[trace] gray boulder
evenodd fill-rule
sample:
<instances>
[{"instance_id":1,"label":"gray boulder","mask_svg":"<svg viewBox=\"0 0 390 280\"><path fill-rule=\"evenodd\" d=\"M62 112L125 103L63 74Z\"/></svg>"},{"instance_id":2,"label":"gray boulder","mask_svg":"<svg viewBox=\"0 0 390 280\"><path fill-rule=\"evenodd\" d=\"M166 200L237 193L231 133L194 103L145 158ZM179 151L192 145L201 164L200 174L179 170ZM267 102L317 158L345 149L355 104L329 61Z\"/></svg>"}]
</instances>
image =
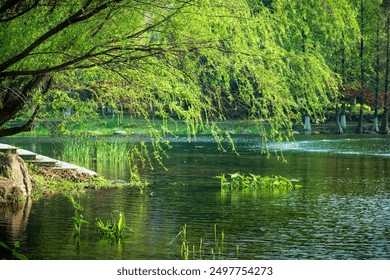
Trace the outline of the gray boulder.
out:
<instances>
[{"instance_id":1,"label":"gray boulder","mask_svg":"<svg viewBox=\"0 0 390 280\"><path fill-rule=\"evenodd\" d=\"M0 154L0 203L16 201L21 198L29 196L31 194L32 186L31 178L24 162L18 155L14 154Z\"/></svg>"}]
</instances>

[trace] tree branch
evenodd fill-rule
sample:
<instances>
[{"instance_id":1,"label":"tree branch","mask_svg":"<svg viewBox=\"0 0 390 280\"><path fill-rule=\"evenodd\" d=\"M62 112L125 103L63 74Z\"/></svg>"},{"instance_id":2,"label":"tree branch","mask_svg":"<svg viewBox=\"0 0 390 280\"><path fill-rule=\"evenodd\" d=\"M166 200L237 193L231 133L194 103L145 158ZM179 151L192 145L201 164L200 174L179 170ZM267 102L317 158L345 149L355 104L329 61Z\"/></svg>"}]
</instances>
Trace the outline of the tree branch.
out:
<instances>
[{"instance_id":1,"label":"tree branch","mask_svg":"<svg viewBox=\"0 0 390 280\"><path fill-rule=\"evenodd\" d=\"M26 123L19 127L14 127L10 128L0 129L0 137L10 136L13 135L23 132L31 131L33 127L33 123L37 114L38 114L39 108L39 106L37 106L34 110L33 114L30 117Z\"/></svg>"},{"instance_id":2,"label":"tree branch","mask_svg":"<svg viewBox=\"0 0 390 280\"><path fill-rule=\"evenodd\" d=\"M169 48L164 48L164 45L159 44L154 46L133 46L125 47L113 46L98 52L93 52L97 49L95 47L89 50L88 52L81 56L68 61L61 64L50 67L40 69L32 70L6 71L1 74L2 77L33 76L46 74L58 71L65 71L71 69L79 69L90 68L94 66L98 66L130 61L139 60L143 58L154 56L166 52L173 52L176 48L187 44L178 44L165 46ZM125 50L127 54L132 53L139 53L129 58L121 59ZM97 58L107 56L113 59L97 61ZM93 62L91 63L81 64L77 65L79 62ZM120 51L119 55L114 53ZM41 55L44 53L38 53Z\"/></svg>"},{"instance_id":3,"label":"tree branch","mask_svg":"<svg viewBox=\"0 0 390 280\"><path fill-rule=\"evenodd\" d=\"M56 26L48 31L37 39L30 45L23 50L23 51L11 58L1 64L0 65L0 77L2 76L1 72L2 72L12 65L20 61L30 54L30 53L44 42L61 31L74 24L80 22L84 21L90 18L111 6L112 3L118 3L123 0L112 0L102 4L86 14L85 12L88 8L93 0L88 0L86 4L79 10L71 16L64 20Z\"/></svg>"},{"instance_id":4,"label":"tree branch","mask_svg":"<svg viewBox=\"0 0 390 280\"><path fill-rule=\"evenodd\" d=\"M126 39L136 38L137 37L147 32L155 27L160 25L165 22L169 20L178 13L190 3L193 2L190 0L188 1L186 1L172 13L165 17L161 20L139 31L126 37Z\"/></svg>"},{"instance_id":5,"label":"tree branch","mask_svg":"<svg viewBox=\"0 0 390 280\"><path fill-rule=\"evenodd\" d=\"M7 1L3 4L2 5L0 8L0 14L2 14L6 12L6 11L16 5L23 0L9 0Z\"/></svg>"},{"instance_id":6,"label":"tree branch","mask_svg":"<svg viewBox=\"0 0 390 280\"><path fill-rule=\"evenodd\" d=\"M37 87L44 77L43 75L39 75L41 76L36 76L32 78L26 83L22 87L19 94L12 93L10 94L6 94L5 101L1 109L0 120L0 126L13 118L18 112L22 110L27 101L27 96L33 89Z\"/></svg>"},{"instance_id":7,"label":"tree branch","mask_svg":"<svg viewBox=\"0 0 390 280\"><path fill-rule=\"evenodd\" d=\"M109 7L109 4L121 2L123 0L113 0L106 2L86 13L84 12L90 5L93 0L88 0L86 4L81 9L65 20L44 34L28 47L20 53L16 55L12 58L0 64L0 77L10 77L47 74L51 72L67 70L74 66L73 68L88 68L94 65L101 65L105 63L105 61L92 63L87 63L87 67L81 64L77 66L78 63L85 61L89 59L108 54L113 51L119 51L124 49L111 45L122 41L136 38L167 21L192 2L192 0L182 2L182 4L166 17L138 31L123 38L106 42L93 48L83 55L55 66L34 70L6 71L7 68L28 56L33 55L31 52L46 40L53 36L62 30L73 24L83 21L91 17ZM164 50L157 47L135 48L129 47L127 51L137 51L151 52L156 54ZM150 54L144 55L137 55L134 60L138 60L142 57L148 57ZM95 53L93 52L99 48L103 48L102 51Z\"/></svg>"},{"instance_id":8,"label":"tree branch","mask_svg":"<svg viewBox=\"0 0 390 280\"><path fill-rule=\"evenodd\" d=\"M36 0L32 5L26 8L20 12L15 15L9 17L4 19L0 19L0 22L5 22L10 21L28 12L38 5L39 1L40 0ZM14 1L11 1L13 0L9 1L2 7L1 8L0 14L4 13L5 11L13 6L17 5L18 2L20 2L20 1L16 1L16 3L11 3L11 4L9 3Z\"/></svg>"}]
</instances>

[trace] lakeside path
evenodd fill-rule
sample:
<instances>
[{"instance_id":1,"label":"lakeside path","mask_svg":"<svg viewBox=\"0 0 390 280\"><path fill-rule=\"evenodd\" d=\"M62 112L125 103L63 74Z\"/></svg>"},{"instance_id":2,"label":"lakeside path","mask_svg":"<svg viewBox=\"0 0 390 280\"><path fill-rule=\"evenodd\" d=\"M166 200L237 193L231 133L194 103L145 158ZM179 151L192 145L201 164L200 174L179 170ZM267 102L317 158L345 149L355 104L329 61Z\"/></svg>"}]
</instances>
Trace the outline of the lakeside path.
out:
<instances>
[{"instance_id":1,"label":"lakeside path","mask_svg":"<svg viewBox=\"0 0 390 280\"><path fill-rule=\"evenodd\" d=\"M91 176L96 176L97 174L96 172L73 164L58 160L39 154L23 149L18 148L7 144L0 143L0 153L9 153L16 154L24 160L29 163L35 164L40 166L51 167L60 170L73 170L83 174L87 174Z\"/></svg>"}]
</instances>

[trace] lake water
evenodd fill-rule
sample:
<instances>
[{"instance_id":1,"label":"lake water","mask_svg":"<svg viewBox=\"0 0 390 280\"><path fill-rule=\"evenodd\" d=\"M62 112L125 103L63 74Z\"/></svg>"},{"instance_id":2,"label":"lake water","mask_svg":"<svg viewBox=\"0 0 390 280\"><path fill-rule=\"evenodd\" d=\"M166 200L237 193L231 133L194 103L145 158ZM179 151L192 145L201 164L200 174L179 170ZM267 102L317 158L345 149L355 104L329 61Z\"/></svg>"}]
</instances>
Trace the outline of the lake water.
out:
<instances>
[{"instance_id":1,"label":"lake water","mask_svg":"<svg viewBox=\"0 0 390 280\"><path fill-rule=\"evenodd\" d=\"M187 224L187 237L189 244L197 250L201 239L205 258L210 257L211 248L215 247L214 224L220 239L222 229L224 233L224 244L222 253L216 258L233 259L390 259L390 138L378 136L350 136L317 135L313 136L297 136L295 143L278 143L269 146L270 152L282 150L285 162L272 155L269 159L261 153L261 142L257 136L237 136L235 140L239 154L217 151L215 142L211 138L201 137L189 143L184 139L172 139L172 148L168 150L169 158L165 160L166 171L157 165L154 170L146 169L141 173L151 184L142 195L137 188L88 190L80 196L79 201L83 208L82 214L89 224L82 229L80 238L74 238L73 221L74 209L68 198L59 196L42 199L25 206L24 210L14 212L3 207L0 211L0 240L9 243L19 241L21 246L19 250L31 259L180 259L181 237L175 238L183 225ZM303 187L285 192L227 193L220 190L218 175L238 172L264 175L279 175L292 179ZM99 238L95 224L95 219L109 220L119 212L124 214L133 232L128 232L119 243ZM48 155L58 156L65 142L70 140L65 138L9 138L7 142ZM95 169L108 178L129 180L128 168L123 164L99 165L92 162L90 167ZM107 138L108 143L114 138Z\"/></svg>"}]
</instances>

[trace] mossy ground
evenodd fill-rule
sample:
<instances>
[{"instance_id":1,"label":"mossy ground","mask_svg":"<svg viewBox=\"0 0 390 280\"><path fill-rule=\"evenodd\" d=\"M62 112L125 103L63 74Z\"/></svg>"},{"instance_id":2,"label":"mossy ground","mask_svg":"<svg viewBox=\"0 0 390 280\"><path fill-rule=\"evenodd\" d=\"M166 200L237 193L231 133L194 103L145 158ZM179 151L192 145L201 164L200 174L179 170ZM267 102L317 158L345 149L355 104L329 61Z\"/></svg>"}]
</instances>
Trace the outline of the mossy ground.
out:
<instances>
[{"instance_id":1,"label":"mossy ground","mask_svg":"<svg viewBox=\"0 0 390 280\"><path fill-rule=\"evenodd\" d=\"M85 173L81 173L74 170L65 170L50 168L41 168L30 170L33 183L32 195L33 199L38 199L45 196L51 196L60 194L71 195L76 195L83 192L88 189L109 188L119 188L125 186L127 183L120 183L116 182L114 183L100 176L92 176Z\"/></svg>"}]
</instances>

